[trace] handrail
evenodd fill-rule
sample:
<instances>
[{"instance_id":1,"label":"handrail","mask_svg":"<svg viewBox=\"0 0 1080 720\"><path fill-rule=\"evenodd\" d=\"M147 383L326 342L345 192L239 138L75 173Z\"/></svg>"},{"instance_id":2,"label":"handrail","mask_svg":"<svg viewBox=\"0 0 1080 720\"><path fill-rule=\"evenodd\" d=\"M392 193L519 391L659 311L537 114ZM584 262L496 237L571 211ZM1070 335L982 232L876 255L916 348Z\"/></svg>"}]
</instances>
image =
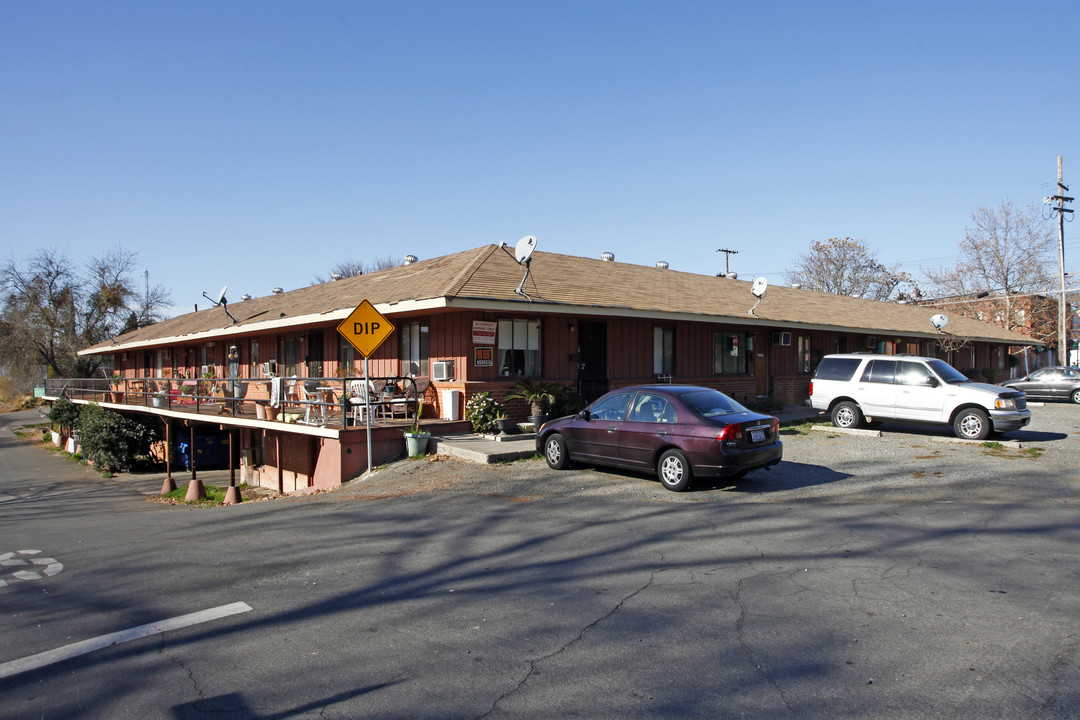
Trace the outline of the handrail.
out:
<instances>
[{"instance_id":1,"label":"handrail","mask_svg":"<svg viewBox=\"0 0 1080 720\"><path fill-rule=\"evenodd\" d=\"M46 378L46 396L57 397L64 393L69 399L90 402L107 402L134 407L154 407L177 410L192 410L197 414L255 417L257 404L269 405L273 378L150 378ZM365 380L360 376L294 377L283 378L287 390L301 384L305 389L304 395L286 392L279 404L283 420L299 421L298 415L305 417L308 424L345 427L352 410L349 392L350 383ZM421 399L416 378L403 376L368 377L369 387L376 383L383 387L393 387L396 394L371 399L371 407L404 405L407 419L415 416ZM332 401L328 402L321 392L327 392ZM319 418L318 422L310 421L313 414ZM316 394L314 400L307 393Z\"/></svg>"}]
</instances>

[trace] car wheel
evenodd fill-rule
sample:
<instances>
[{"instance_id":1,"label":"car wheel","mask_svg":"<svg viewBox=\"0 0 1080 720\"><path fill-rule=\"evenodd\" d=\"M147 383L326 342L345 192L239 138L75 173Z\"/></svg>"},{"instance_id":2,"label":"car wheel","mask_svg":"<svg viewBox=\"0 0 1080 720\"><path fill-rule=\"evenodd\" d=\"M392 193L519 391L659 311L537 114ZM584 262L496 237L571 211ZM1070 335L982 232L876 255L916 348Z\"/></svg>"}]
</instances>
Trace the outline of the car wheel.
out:
<instances>
[{"instance_id":1,"label":"car wheel","mask_svg":"<svg viewBox=\"0 0 1080 720\"><path fill-rule=\"evenodd\" d=\"M676 449L671 449L664 452L659 459L657 466L657 473L664 487L669 490L677 492L685 490L689 485L692 478L692 471L684 453Z\"/></svg>"},{"instance_id":2,"label":"car wheel","mask_svg":"<svg viewBox=\"0 0 1080 720\"><path fill-rule=\"evenodd\" d=\"M1073 403L1080 404L1080 389L1078 389L1073 391L1071 395L1071 399Z\"/></svg>"},{"instance_id":3,"label":"car wheel","mask_svg":"<svg viewBox=\"0 0 1080 720\"><path fill-rule=\"evenodd\" d=\"M955 435L959 438L974 440L982 440L987 438L992 430L987 414L983 410L972 408L961 411L956 417L953 424Z\"/></svg>"},{"instance_id":4,"label":"car wheel","mask_svg":"<svg viewBox=\"0 0 1080 720\"><path fill-rule=\"evenodd\" d=\"M554 433L547 438L544 443L544 455L548 465L551 469L558 470L566 469L569 465L569 458L564 438L559 433Z\"/></svg>"},{"instance_id":5,"label":"car wheel","mask_svg":"<svg viewBox=\"0 0 1080 720\"><path fill-rule=\"evenodd\" d=\"M862 415L858 406L854 402L844 401L836 405L831 412L831 420L834 426L845 429L852 428L857 428L862 422Z\"/></svg>"}]
</instances>

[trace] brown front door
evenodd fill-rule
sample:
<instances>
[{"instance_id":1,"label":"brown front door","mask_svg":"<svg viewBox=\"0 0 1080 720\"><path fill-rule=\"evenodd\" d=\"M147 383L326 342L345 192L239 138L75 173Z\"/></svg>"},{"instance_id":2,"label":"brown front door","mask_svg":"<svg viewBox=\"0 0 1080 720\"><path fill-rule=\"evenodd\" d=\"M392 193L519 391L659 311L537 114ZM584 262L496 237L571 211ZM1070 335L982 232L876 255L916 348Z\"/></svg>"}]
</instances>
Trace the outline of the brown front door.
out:
<instances>
[{"instance_id":1,"label":"brown front door","mask_svg":"<svg viewBox=\"0 0 1080 720\"><path fill-rule=\"evenodd\" d=\"M756 381L756 394L760 397L768 396L769 392L768 363L768 355L769 349L767 343L767 336L764 332L754 335L753 366L753 370Z\"/></svg>"}]
</instances>

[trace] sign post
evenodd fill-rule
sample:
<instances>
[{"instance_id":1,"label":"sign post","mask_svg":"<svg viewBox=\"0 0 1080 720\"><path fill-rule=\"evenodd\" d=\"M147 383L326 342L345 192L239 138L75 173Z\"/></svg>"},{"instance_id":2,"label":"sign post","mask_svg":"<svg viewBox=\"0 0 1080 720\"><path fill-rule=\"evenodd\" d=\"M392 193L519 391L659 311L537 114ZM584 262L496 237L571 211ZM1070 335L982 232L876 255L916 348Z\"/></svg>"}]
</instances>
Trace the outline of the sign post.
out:
<instances>
[{"instance_id":1,"label":"sign post","mask_svg":"<svg viewBox=\"0 0 1080 720\"><path fill-rule=\"evenodd\" d=\"M369 374L369 358L395 329L394 325L382 315L368 300L364 299L336 329L364 358L364 382L367 458L367 472L371 472L372 464L371 421L371 406Z\"/></svg>"}]
</instances>

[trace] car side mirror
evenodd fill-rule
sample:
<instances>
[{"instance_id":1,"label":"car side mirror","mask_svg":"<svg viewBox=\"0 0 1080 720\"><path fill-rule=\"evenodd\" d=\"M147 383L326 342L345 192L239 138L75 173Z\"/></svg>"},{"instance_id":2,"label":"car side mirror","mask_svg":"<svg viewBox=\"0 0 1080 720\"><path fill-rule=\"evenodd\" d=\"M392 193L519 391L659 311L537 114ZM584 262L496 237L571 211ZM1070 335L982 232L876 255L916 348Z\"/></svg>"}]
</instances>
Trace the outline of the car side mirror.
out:
<instances>
[{"instance_id":1,"label":"car side mirror","mask_svg":"<svg viewBox=\"0 0 1080 720\"><path fill-rule=\"evenodd\" d=\"M582 409L578 414L579 418L585 421L589 421L591 417L591 412L587 409Z\"/></svg>"},{"instance_id":2,"label":"car side mirror","mask_svg":"<svg viewBox=\"0 0 1080 720\"><path fill-rule=\"evenodd\" d=\"M935 388L939 386L939 382L937 378L931 376L927 378L926 384L931 387Z\"/></svg>"}]
</instances>

